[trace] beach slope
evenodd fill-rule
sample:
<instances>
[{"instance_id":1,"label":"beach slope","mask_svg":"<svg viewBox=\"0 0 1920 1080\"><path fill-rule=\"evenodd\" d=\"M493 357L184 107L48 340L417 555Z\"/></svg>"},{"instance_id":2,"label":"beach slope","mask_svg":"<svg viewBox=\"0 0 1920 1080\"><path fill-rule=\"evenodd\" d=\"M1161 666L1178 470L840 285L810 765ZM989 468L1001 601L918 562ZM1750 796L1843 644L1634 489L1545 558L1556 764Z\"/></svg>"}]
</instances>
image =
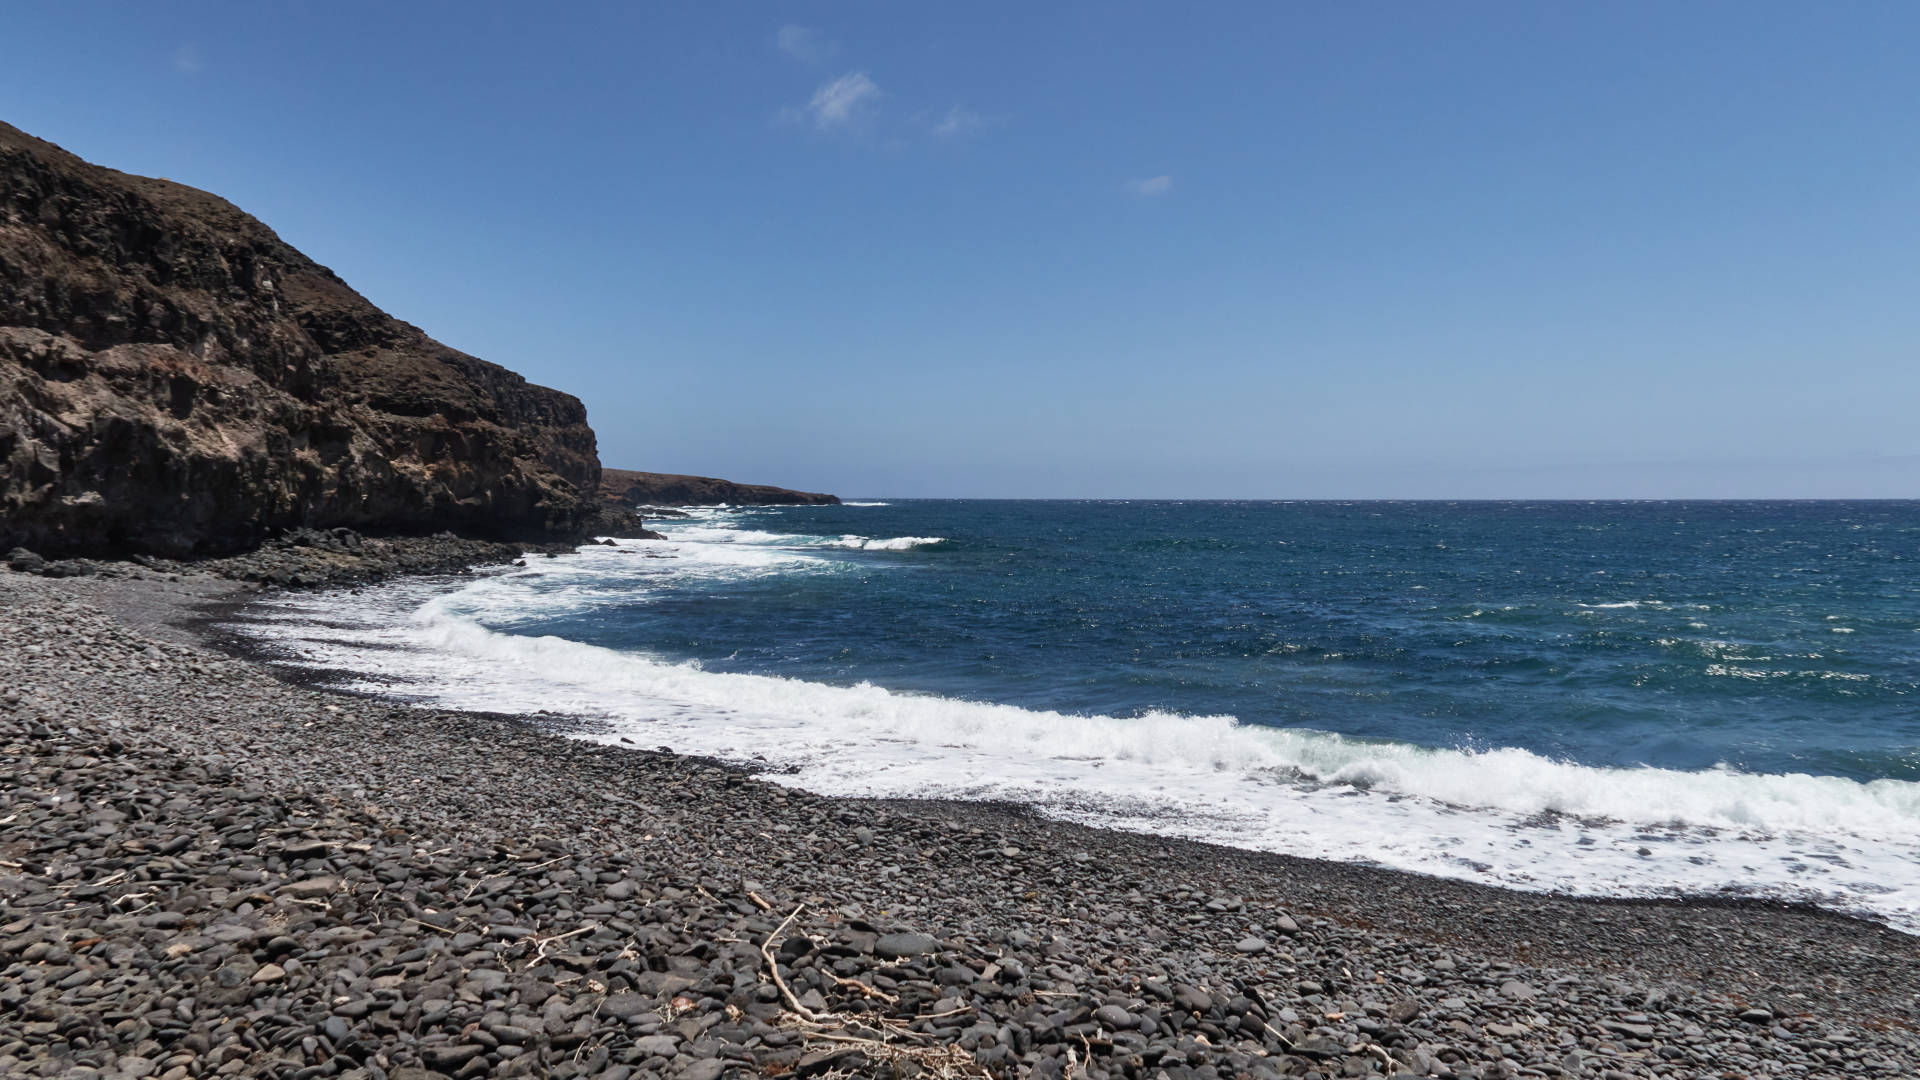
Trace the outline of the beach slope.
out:
<instances>
[{"instance_id":1,"label":"beach slope","mask_svg":"<svg viewBox=\"0 0 1920 1080\"><path fill-rule=\"evenodd\" d=\"M217 648L192 626L196 611L232 599L228 580L116 568L101 576L57 580L0 571L0 900L0 1074L23 1075L374 1077L933 1075L1214 1078L1236 1076L1912 1076L1919 1070L1920 942L1870 923L1776 906L1579 901L1049 823L1010 807L824 799L651 747L613 748L566 737L576 721L438 712L299 688Z\"/></svg>"}]
</instances>

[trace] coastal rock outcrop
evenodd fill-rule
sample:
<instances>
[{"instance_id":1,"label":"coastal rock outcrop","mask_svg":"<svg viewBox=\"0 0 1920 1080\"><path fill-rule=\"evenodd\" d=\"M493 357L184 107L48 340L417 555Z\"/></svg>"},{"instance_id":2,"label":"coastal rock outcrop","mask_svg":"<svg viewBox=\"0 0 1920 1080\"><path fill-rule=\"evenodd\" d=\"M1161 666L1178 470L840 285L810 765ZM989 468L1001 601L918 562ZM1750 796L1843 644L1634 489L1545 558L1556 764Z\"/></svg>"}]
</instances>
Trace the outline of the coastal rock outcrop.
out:
<instances>
[{"instance_id":1,"label":"coastal rock outcrop","mask_svg":"<svg viewBox=\"0 0 1920 1080\"><path fill-rule=\"evenodd\" d=\"M609 468L601 472L600 493L605 500L627 507L691 505L836 505L841 499L831 494L799 491L764 485L744 484L716 478L674 474L664 474Z\"/></svg>"},{"instance_id":2,"label":"coastal rock outcrop","mask_svg":"<svg viewBox=\"0 0 1920 1080\"><path fill-rule=\"evenodd\" d=\"M219 197L183 185L104 169L0 122L0 551L20 545L45 554L145 552L179 556L241 551L284 529L342 527L392 533L456 532L499 540L551 539L582 534L600 510L600 471L593 434L581 401L442 344L382 311L253 218Z\"/></svg>"}]
</instances>

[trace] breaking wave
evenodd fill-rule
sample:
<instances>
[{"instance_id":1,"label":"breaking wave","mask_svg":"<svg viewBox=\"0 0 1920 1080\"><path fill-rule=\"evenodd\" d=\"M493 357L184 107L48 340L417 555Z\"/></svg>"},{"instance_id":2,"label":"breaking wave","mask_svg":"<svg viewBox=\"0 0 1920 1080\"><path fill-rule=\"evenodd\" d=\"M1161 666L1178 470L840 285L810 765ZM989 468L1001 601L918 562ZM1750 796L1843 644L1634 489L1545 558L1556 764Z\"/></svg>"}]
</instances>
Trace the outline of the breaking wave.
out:
<instances>
[{"instance_id":1,"label":"breaking wave","mask_svg":"<svg viewBox=\"0 0 1920 1080\"><path fill-rule=\"evenodd\" d=\"M1322 732L1249 726L1227 716L1092 716L761 675L715 672L553 637L527 637L488 629L459 611L477 596L389 597L385 606L372 596L283 598L256 631L300 638L303 666L363 674L337 678L340 689L396 696L436 707L572 714L599 721L599 740L709 755L765 768L771 779L831 795L1014 800L1062 819L1576 895L1740 894L1802 899L1877 915L1906 930L1920 930L1920 887L1884 884L1920 881L1920 783L1821 776L1583 766L1512 748L1472 751L1360 740ZM345 607L361 620L349 630L320 630L311 619L341 623Z\"/></svg>"},{"instance_id":2,"label":"breaking wave","mask_svg":"<svg viewBox=\"0 0 1920 1080\"><path fill-rule=\"evenodd\" d=\"M824 543L829 546L861 550L882 550L893 551L932 546L944 543L946 538L938 537L898 537L882 539L867 538L849 534Z\"/></svg>"},{"instance_id":3,"label":"breaking wave","mask_svg":"<svg viewBox=\"0 0 1920 1080\"><path fill-rule=\"evenodd\" d=\"M849 552L938 547L941 537L814 536L746 528L753 518L711 514L671 525L668 540L595 548L450 587L416 580L353 593L279 596L249 609L244 631L299 646L288 658L345 688L445 708L564 713L591 719L597 740L720 757L765 770L770 779L830 795L1016 800L1063 819L1284 853L1357 862L1526 889L1608 896L1727 894L1796 899L1875 916L1920 933L1920 782L1742 771L1725 765L1698 770L1584 765L1516 747L1447 748L1245 723L1229 715L1095 715L758 674L732 673L572 640L510 632L515 624L642 599L662 583L888 566ZM1736 646L1716 640L1700 646L1716 660L1735 658Z\"/></svg>"}]
</instances>

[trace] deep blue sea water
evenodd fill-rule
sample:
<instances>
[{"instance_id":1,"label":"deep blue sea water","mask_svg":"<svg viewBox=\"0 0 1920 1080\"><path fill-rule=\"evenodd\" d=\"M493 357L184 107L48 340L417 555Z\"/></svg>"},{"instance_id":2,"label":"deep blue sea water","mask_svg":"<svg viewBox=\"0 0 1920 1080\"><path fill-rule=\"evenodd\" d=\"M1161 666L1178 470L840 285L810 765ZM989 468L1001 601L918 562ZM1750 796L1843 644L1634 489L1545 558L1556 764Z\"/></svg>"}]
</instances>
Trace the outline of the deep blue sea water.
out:
<instances>
[{"instance_id":1,"label":"deep blue sea water","mask_svg":"<svg viewBox=\"0 0 1920 1080\"><path fill-rule=\"evenodd\" d=\"M831 793L1020 799L1065 818L1535 888L1605 894L1733 892L1806 898L1920 927L1920 503L991 502L890 500L865 505L700 510L689 520L655 523L670 539L601 548L456 585L414 582L363 593L281 600L257 628L306 650L308 663L369 673L356 687L445 705L556 711L598 718L604 737L759 762L790 782Z\"/></svg>"}]
</instances>

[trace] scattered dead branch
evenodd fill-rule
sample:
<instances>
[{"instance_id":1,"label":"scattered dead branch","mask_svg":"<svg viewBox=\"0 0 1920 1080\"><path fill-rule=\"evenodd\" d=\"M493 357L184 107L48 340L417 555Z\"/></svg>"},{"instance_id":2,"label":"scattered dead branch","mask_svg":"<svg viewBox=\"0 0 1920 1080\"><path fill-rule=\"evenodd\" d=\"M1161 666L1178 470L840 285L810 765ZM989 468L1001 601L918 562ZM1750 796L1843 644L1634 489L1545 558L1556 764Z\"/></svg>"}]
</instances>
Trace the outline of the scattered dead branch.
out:
<instances>
[{"instance_id":1,"label":"scattered dead branch","mask_svg":"<svg viewBox=\"0 0 1920 1080\"><path fill-rule=\"evenodd\" d=\"M898 997L878 989L862 981L823 971L822 973L833 980L840 987L857 991L867 997L879 1000L889 1004L898 1004Z\"/></svg>"},{"instance_id":2,"label":"scattered dead branch","mask_svg":"<svg viewBox=\"0 0 1920 1080\"><path fill-rule=\"evenodd\" d=\"M569 932L534 938L535 953L527 962L526 967L530 968L546 961L550 947L558 943L580 935L589 933L599 928L597 924L586 925Z\"/></svg>"},{"instance_id":3,"label":"scattered dead branch","mask_svg":"<svg viewBox=\"0 0 1920 1080\"><path fill-rule=\"evenodd\" d=\"M797 1030L805 1042L830 1044L859 1052L871 1062L899 1073L908 1065L934 1080L976 1080L992 1075L970 1053L956 1045L936 1042L926 1035L911 1030L909 1019L816 1012L801 1003L781 975L773 949L806 906L798 905L765 940L760 950L770 980L788 1009L782 1025ZM860 982L827 973L837 984L890 1004L899 1004L895 997ZM956 1010L913 1019L937 1019L971 1012L971 1005Z\"/></svg>"},{"instance_id":4,"label":"scattered dead branch","mask_svg":"<svg viewBox=\"0 0 1920 1080\"><path fill-rule=\"evenodd\" d=\"M1364 1050L1377 1054L1382 1061L1385 1074L1391 1076L1400 1068L1400 1063L1393 1058L1385 1048L1375 1043L1369 1042L1364 1044Z\"/></svg>"},{"instance_id":5,"label":"scattered dead branch","mask_svg":"<svg viewBox=\"0 0 1920 1080\"><path fill-rule=\"evenodd\" d=\"M772 948L794 919L806 909L802 903L795 908L763 943L760 950L772 981L791 1011L808 1022L818 1023L823 1020L810 1009L800 1003L779 973L778 965L772 953Z\"/></svg>"}]
</instances>

